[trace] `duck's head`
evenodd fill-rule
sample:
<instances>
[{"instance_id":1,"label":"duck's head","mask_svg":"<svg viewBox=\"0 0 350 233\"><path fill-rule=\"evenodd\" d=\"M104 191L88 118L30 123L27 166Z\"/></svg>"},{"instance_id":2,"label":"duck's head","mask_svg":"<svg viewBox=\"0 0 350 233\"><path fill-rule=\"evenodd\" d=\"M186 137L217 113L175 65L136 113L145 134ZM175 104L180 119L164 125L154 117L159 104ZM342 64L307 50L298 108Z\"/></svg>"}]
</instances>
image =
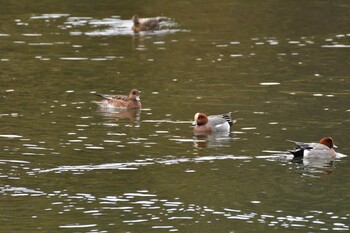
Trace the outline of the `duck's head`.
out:
<instances>
[{"instance_id":1,"label":"duck's head","mask_svg":"<svg viewBox=\"0 0 350 233\"><path fill-rule=\"evenodd\" d=\"M196 113L194 117L194 122L192 124L193 126L198 125L198 126L202 125L206 125L204 124L208 123L208 116L207 118L206 114L202 113Z\"/></svg>"},{"instance_id":2,"label":"duck's head","mask_svg":"<svg viewBox=\"0 0 350 233\"><path fill-rule=\"evenodd\" d=\"M140 101L140 93L142 92L137 89L132 89L130 92L129 97L133 100Z\"/></svg>"},{"instance_id":3,"label":"duck's head","mask_svg":"<svg viewBox=\"0 0 350 233\"><path fill-rule=\"evenodd\" d=\"M333 139L330 137L324 137L326 138L322 138L319 143L327 146L330 148L338 148L334 143Z\"/></svg>"},{"instance_id":4,"label":"duck's head","mask_svg":"<svg viewBox=\"0 0 350 233\"><path fill-rule=\"evenodd\" d=\"M132 18L132 23L133 21L134 25L139 25L140 24L140 20L139 22L140 18L136 15L135 14Z\"/></svg>"}]
</instances>

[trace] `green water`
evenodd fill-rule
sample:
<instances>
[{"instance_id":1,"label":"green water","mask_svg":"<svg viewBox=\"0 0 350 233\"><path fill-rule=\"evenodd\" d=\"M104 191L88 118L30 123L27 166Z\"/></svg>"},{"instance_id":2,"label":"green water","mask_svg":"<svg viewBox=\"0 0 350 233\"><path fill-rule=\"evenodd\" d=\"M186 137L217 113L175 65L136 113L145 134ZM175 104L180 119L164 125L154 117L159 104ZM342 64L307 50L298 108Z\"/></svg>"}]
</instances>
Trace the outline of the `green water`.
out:
<instances>
[{"instance_id":1,"label":"green water","mask_svg":"<svg viewBox=\"0 0 350 233\"><path fill-rule=\"evenodd\" d=\"M285 232L348 232L350 225L349 144L350 84L349 75L350 29L349 1L168 1L23 1L1 1L0 6L0 201L0 232ZM285 140L316 141L325 136L332 136L339 148L337 159L330 161L293 160L287 151L293 146ZM231 111L236 121L229 136L211 136L198 138L193 135L191 124L195 113L219 114ZM140 113L122 113L101 111L94 103L98 98L92 92L126 94L133 88L140 88L143 108ZM131 17L135 14L142 16L167 16L173 20L160 31L134 35L131 30Z\"/></svg>"}]
</instances>

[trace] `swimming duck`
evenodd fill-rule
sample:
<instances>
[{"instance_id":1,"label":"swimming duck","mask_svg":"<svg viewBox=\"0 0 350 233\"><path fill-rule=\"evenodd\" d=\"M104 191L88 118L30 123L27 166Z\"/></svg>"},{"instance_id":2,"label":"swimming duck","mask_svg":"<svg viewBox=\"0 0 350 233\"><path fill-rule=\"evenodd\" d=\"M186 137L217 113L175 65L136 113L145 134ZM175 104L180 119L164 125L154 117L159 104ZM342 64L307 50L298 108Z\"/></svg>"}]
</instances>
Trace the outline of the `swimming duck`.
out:
<instances>
[{"instance_id":1,"label":"swimming duck","mask_svg":"<svg viewBox=\"0 0 350 233\"><path fill-rule=\"evenodd\" d=\"M141 18L140 18L136 15L135 14L132 18L133 26L132 25L132 30L136 33L141 32L139 31L157 30L160 28L160 24L159 23L163 21L167 21L169 19L165 17Z\"/></svg>"},{"instance_id":2,"label":"swimming duck","mask_svg":"<svg viewBox=\"0 0 350 233\"><path fill-rule=\"evenodd\" d=\"M139 109L141 108L140 95L140 91L136 89L132 89L129 94L129 96L121 95L113 95L94 93L94 94L99 96L103 98L103 100L101 101L96 102L100 107L107 108L112 108L133 109Z\"/></svg>"},{"instance_id":3,"label":"swimming duck","mask_svg":"<svg viewBox=\"0 0 350 233\"><path fill-rule=\"evenodd\" d=\"M194 121L192 124L194 127L193 131L196 133L204 133L221 132L225 132L229 133L230 131L231 126L235 123L235 121L231 119L231 112L227 113L218 115L213 115L207 116L206 114L202 113L196 113L194 117Z\"/></svg>"},{"instance_id":4,"label":"swimming duck","mask_svg":"<svg viewBox=\"0 0 350 233\"><path fill-rule=\"evenodd\" d=\"M295 144L295 149L291 151L288 151L291 153L296 157L321 158L334 158L336 157L336 153L334 149L334 148L338 148L337 147L334 143L332 138L330 137L325 137L320 140L319 143L310 143L298 142L290 140L286 140Z\"/></svg>"}]
</instances>

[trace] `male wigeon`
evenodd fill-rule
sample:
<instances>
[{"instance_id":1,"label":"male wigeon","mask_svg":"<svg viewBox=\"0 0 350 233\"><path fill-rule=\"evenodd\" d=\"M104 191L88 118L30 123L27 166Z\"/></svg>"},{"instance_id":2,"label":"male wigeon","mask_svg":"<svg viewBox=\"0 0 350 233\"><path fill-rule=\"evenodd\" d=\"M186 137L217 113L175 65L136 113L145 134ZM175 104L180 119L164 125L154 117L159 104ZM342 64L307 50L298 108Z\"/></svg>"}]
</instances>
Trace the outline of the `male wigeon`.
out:
<instances>
[{"instance_id":1,"label":"male wigeon","mask_svg":"<svg viewBox=\"0 0 350 233\"><path fill-rule=\"evenodd\" d=\"M132 25L132 30L136 33L141 32L139 31L157 30L160 28L160 24L159 23L163 21L167 21L169 19L165 17L141 18L140 18L136 15L135 14L132 18L133 26Z\"/></svg>"},{"instance_id":2,"label":"male wigeon","mask_svg":"<svg viewBox=\"0 0 350 233\"><path fill-rule=\"evenodd\" d=\"M231 126L235 123L235 121L231 119L231 112L228 113L219 115L213 115L207 116L206 114L202 113L196 113L194 117L194 121L192 125L194 126L193 132L197 133L204 133L221 132L225 132L229 133L230 131Z\"/></svg>"},{"instance_id":3,"label":"male wigeon","mask_svg":"<svg viewBox=\"0 0 350 233\"><path fill-rule=\"evenodd\" d=\"M290 140L286 140L295 144L295 149L291 151L288 152L292 153L295 157L318 158L334 158L336 157L336 153L334 149L334 148L338 148L337 147L334 143L332 138L330 137L325 137L320 140L319 143L310 143L298 142Z\"/></svg>"},{"instance_id":4,"label":"male wigeon","mask_svg":"<svg viewBox=\"0 0 350 233\"><path fill-rule=\"evenodd\" d=\"M111 108L132 109L139 109L141 108L140 95L140 91L136 89L132 89L129 94L129 96L121 95L113 95L103 94L93 93L103 98L103 100L101 101L96 102L100 107L107 108Z\"/></svg>"}]
</instances>

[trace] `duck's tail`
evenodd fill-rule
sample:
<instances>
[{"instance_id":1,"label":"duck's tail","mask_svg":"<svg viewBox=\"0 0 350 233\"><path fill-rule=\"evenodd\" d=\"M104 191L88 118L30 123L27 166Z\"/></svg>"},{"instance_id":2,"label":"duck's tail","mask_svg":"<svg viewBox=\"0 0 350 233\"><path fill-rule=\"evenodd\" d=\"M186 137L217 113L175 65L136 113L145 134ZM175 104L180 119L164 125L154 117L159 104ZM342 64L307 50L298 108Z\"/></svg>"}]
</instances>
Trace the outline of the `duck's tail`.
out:
<instances>
[{"instance_id":1,"label":"duck's tail","mask_svg":"<svg viewBox=\"0 0 350 233\"><path fill-rule=\"evenodd\" d=\"M169 21L170 19L166 17L157 17L157 20L158 22Z\"/></svg>"},{"instance_id":2,"label":"duck's tail","mask_svg":"<svg viewBox=\"0 0 350 233\"><path fill-rule=\"evenodd\" d=\"M231 127L236 121L237 120L232 120L231 116L232 112L227 112L229 113L226 113L222 115L223 117L229 124Z\"/></svg>"},{"instance_id":3,"label":"duck's tail","mask_svg":"<svg viewBox=\"0 0 350 233\"><path fill-rule=\"evenodd\" d=\"M298 149L294 150L289 150L290 153L293 154L294 157L298 158L302 158L304 154L304 150L302 149Z\"/></svg>"}]
</instances>

